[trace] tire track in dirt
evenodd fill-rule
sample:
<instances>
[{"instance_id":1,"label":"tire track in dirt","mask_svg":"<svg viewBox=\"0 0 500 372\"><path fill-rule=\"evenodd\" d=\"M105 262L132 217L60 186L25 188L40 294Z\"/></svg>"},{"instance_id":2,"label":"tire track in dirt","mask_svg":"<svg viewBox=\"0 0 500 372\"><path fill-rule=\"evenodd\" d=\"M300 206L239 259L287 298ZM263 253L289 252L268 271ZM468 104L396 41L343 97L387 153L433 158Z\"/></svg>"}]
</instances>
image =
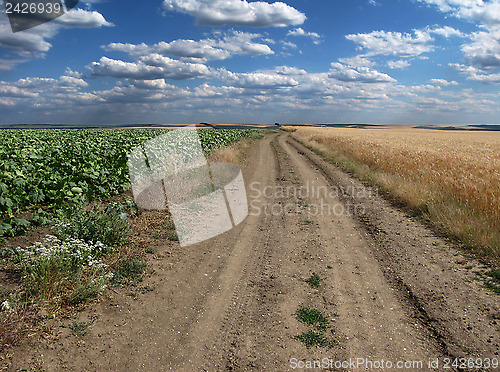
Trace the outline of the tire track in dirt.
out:
<instances>
[{"instance_id":1,"label":"tire track in dirt","mask_svg":"<svg viewBox=\"0 0 500 372\"><path fill-rule=\"evenodd\" d=\"M310 270L302 269L296 258L299 251L301 255L306 251L302 249L309 244L307 234L303 231L301 217L296 215L273 214L271 210L261 211L263 224L258 233L267 238L259 241L264 245L256 248L258 253L252 266L239 289L239 304L233 307L230 316L222 327L221 340L216 347L218 351L218 362L210 362L205 370L286 370L289 359L293 356L304 355L304 348L293 338L300 332L300 327L292 315L301 303L307 302L308 293L307 286L300 279L306 272L310 274ZM283 150L275 138L271 143L276 165L275 182L259 185L275 190L279 187L285 187L294 183L290 178L290 165L283 157ZM265 200L267 206L280 206L297 201L291 198L277 198L271 195ZM256 201L250 194L251 202Z\"/></svg>"},{"instance_id":2,"label":"tire track in dirt","mask_svg":"<svg viewBox=\"0 0 500 372\"><path fill-rule=\"evenodd\" d=\"M212 338L211 343L205 342L204 350L199 350L197 364L192 365L193 370L233 369L238 367L238 362L234 351L229 347L235 343L241 333L241 326L234 327L234 324L245 324L245 317L246 311L253 299L248 290L249 283L256 283L256 273L260 270L261 258L265 256L265 249L269 244L269 235L266 228L269 223L265 216L249 216L244 223L243 231L235 240L233 235L228 237L228 244L233 245L234 250L219 278L219 282L222 283L220 295L216 295L210 298L206 305L207 311L203 319L199 321L198 331L206 333L203 329L208 323L214 326L209 334L218 336ZM259 155L264 160L259 163L251 178L246 180L261 185L271 185L275 183L275 175L279 168L279 164L270 146L271 138L267 138L260 146ZM225 307L223 317L218 319L214 316L214 312L220 312L221 306ZM200 345L199 340L194 340L194 345ZM208 243L216 245L216 239Z\"/></svg>"},{"instance_id":3,"label":"tire track in dirt","mask_svg":"<svg viewBox=\"0 0 500 372\"><path fill-rule=\"evenodd\" d=\"M376 258L372 256L370 244L366 238L366 234L357 227L350 213L354 214L354 207L350 212L337 196L337 191L325 200L323 192L320 198L309 198L310 202L317 206L326 205L313 219L318 226L318 237L323 244L328 262L332 262L332 268L329 273L330 279L328 283L334 287L336 309L339 314L338 329L343 335L343 343L348 358L369 358L375 360L390 360L394 361L417 360L427 361L432 357L437 357L442 355L406 310L406 304L400 302L397 294L392 286L385 278ZM311 163L282 137L281 142L299 171L304 183L310 183L311 190L318 190L317 195L321 194L320 190L333 189L321 170L311 166Z\"/></svg>"},{"instance_id":4,"label":"tire track in dirt","mask_svg":"<svg viewBox=\"0 0 500 372\"><path fill-rule=\"evenodd\" d=\"M214 346L214 350L204 370L260 370L264 369L281 370L285 369L283 354L289 349L285 344L295 341L284 332L287 321L296 308L294 300L293 305L285 303L284 298L296 298L294 291L285 281L297 281L294 274L283 268L283 247L286 246L287 234L294 235L299 229L282 216L265 213L258 213L261 223L258 229L259 238L254 241L255 252L252 263L248 267L237 286L237 289L232 299L232 303L219 333L220 341ZM254 179L251 185L252 189L262 191L263 187L273 188L287 180L282 171L283 167L282 160L278 155L276 137L269 143L274 161L273 167L266 166L267 173L272 168L272 176L266 184ZM271 197L262 202L260 195L250 200L260 201L259 206L266 204L275 205L278 201Z\"/></svg>"}]
</instances>

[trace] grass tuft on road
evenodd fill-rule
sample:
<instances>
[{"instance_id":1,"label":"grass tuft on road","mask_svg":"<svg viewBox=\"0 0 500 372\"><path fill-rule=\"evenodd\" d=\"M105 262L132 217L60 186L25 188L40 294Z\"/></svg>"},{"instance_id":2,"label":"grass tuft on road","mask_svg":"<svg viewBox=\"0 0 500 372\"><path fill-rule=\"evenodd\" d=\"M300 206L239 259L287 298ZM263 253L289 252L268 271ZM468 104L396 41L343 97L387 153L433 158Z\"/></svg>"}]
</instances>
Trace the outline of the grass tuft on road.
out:
<instances>
[{"instance_id":1,"label":"grass tuft on road","mask_svg":"<svg viewBox=\"0 0 500 372\"><path fill-rule=\"evenodd\" d=\"M298 321L313 328L295 337L299 341L300 341L308 348L315 346L322 347L331 348L339 343L328 339L325 334L328 330L332 331L328 318L319 310L307 307L302 307L294 314L293 314Z\"/></svg>"},{"instance_id":2,"label":"grass tuft on road","mask_svg":"<svg viewBox=\"0 0 500 372\"><path fill-rule=\"evenodd\" d=\"M329 322L325 315L320 311L312 308L304 307L297 310L296 314L294 314L297 320L305 324L314 326L319 330L325 331L329 326Z\"/></svg>"},{"instance_id":3,"label":"grass tuft on road","mask_svg":"<svg viewBox=\"0 0 500 372\"><path fill-rule=\"evenodd\" d=\"M300 341L308 348L314 347L314 346L326 348L332 348L338 345L338 342L328 340L325 336L323 332L312 330L308 330L310 331L304 332L295 338Z\"/></svg>"},{"instance_id":4,"label":"grass tuft on road","mask_svg":"<svg viewBox=\"0 0 500 372\"><path fill-rule=\"evenodd\" d=\"M314 273L308 279L304 279L304 282L308 283L312 288L319 288L323 279L318 275L319 274Z\"/></svg>"}]
</instances>

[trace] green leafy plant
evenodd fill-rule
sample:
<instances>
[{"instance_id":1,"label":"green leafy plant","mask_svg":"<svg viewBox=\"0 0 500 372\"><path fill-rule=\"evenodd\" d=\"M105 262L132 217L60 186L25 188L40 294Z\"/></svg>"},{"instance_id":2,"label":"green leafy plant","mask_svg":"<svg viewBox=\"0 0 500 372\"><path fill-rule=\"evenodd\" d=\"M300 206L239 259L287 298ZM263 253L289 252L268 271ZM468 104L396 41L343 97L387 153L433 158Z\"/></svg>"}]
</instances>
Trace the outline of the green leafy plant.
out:
<instances>
[{"instance_id":1,"label":"green leafy plant","mask_svg":"<svg viewBox=\"0 0 500 372\"><path fill-rule=\"evenodd\" d=\"M319 275L315 273L313 273L309 278L304 280L304 282L308 283L312 288L316 288L320 287L321 283L321 282L323 279L319 277Z\"/></svg>"},{"instance_id":2,"label":"green leafy plant","mask_svg":"<svg viewBox=\"0 0 500 372\"><path fill-rule=\"evenodd\" d=\"M77 318L69 325L61 324L62 329L63 328L67 328L71 330L73 335L78 336L83 336L87 334L87 331L88 327L92 325L95 321L95 319L90 321L81 321Z\"/></svg>"},{"instance_id":3,"label":"green leafy plant","mask_svg":"<svg viewBox=\"0 0 500 372\"><path fill-rule=\"evenodd\" d=\"M325 332L331 329L330 323L328 319L321 311L312 308L304 307L298 310L294 315L298 321L306 325L314 327L314 328L295 337L298 340L305 344L306 347L309 348L314 346L330 348L338 344L337 342L330 340L326 337Z\"/></svg>"},{"instance_id":4,"label":"green leafy plant","mask_svg":"<svg viewBox=\"0 0 500 372\"><path fill-rule=\"evenodd\" d=\"M314 326L319 330L323 331L327 329L329 325L329 321L325 315L320 311L312 308L304 307L297 310L296 314L294 314L297 320L305 324Z\"/></svg>"},{"instance_id":5,"label":"green leafy plant","mask_svg":"<svg viewBox=\"0 0 500 372\"><path fill-rule=\"evenodd\" d=\"M173 222L167 222L165 225L166 232L166 236L169 240L174 241L179 241L179 239L175 226Z\"/></svg>"},{"instance_id":6,"label":"green leafy plant","mask_svg":"<svg viewBox=\"0 0 500 372\"><path fill-rule=\"evenodd\" d=\"M12 236L29 228L28 221L19 218L19 213L36 210L41 206L47 206L52 212L66 205L77 205L86 201L91 202L97 199L116 195L130 188L128 165L128 155L132 150L146 141L166 133L167 129L110 130L104 129L65 130L55 129L51 130L1 130L0 135L0 236ZM198 130L203 150L207 153L252 136L257 132L252 130ZM40 224L40 218L34 219L35 224Z\"/></svg>"},{"instance_id":7,"label":"green leafy plant","mask_svg":"<svg viewBox=\"0 0 500 372\"><path fill-rule=\"evenodd\" d=\"M500 294L500 270L492 270L484 274L488 278L484 283L486 287L490 289L499 294Z\"/></svg>"},{"instance_id":8,"label":"green leafy plant","mask_svg":"<svg viewBox=\"0 0 500 372\"><path fill-rule=\"evenodd\" d=\"M93 267L89 267L84 270L79 271L74 280L75 283L71 292L68 298L68 303L75 305L97 297L106 289L109 282L113 279L114 275L113 273L109 272L107 266L101 265L94 265Z\"/></svg>"},{"instance_id":9,"label":"green leafy plant","mask_svg":"<svg viewBox=\"0 0 500 372\"><path fill-rule=\"evenodd\" d=\"M117 214L122 220L131 216L136 216L140 213L137 205L134 201L128 200L124 200L122 201L109 204L106 209L107 212Z\"/></svg>"}]
</instances>

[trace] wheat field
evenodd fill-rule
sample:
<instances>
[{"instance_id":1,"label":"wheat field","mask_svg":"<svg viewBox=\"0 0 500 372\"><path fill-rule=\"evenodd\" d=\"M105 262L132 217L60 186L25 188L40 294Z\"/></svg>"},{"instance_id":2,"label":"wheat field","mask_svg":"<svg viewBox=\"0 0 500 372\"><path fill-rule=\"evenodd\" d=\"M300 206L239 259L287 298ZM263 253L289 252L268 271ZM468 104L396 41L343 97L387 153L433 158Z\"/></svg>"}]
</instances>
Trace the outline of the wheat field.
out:
<instances>
[{"instance_id":1,"label":"wheat field","mask_svg":"<svg viewBox=\"0 0 500 372\"><path fill-rule=\"evenodd\" d=\"M443 131L428 129L417 129L401 126L367 129L339 128L288 127L295 137L307 145L319 151L344 168L354 172L356 176L382 187L400 201L424 213L435 223L439 225L452 235L459 238L470 247L496 260L500 257L500 132L486 131Z\"/></svg>"}]
</instances>

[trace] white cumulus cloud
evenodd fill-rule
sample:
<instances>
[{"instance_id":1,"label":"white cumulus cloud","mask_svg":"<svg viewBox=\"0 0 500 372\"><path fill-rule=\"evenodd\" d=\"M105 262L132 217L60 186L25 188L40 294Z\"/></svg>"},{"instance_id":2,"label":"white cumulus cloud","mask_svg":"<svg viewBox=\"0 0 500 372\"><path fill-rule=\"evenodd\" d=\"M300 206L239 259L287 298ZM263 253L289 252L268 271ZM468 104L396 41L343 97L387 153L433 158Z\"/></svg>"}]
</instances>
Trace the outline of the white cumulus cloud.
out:
<instances>
[{"instance_id":1,"label":"white cumulus cloud","mask_svg":"<svg viewBox=\"0 0 500 372\"><path fill-rule=\"evenodd\" d=\"M321 42L320 40L320 36L318 33L314 32L307 32L303 29L301 28L298 28L288 31L287 35L290 36L302 36L311 38L315 44L319 44Z\"/></svg>"},{"instance_id":2,"label":"white cumulus cloud","mask_svg":"<svg viewBox=\"0 0 500 372\"><path fill-rule=\"evenodd\" d=\"M53 38L62 28L96 28L104 26L110 27L114 25L106 20L103 15L95 11L90 11L79 9L73 9L64 15L50 22L22 32L13 33L9 23L7 17L0 17L0 48L8 49L12 53L25 58L23 59L13 58L5 59L6 62L0 70L6 70L11 69L19 63L22 63L34 58L43 58L47 52L49 52L53 45L47 40Z\"/></svg>"},{"instance_id":3,"label":"white cumulus cloud","mask_svg":"<svg viewBox=\"0 0 500 372\"><path fill-rule=\"evenodd\" d=\"M444 26L446 27L440 27L429 29L429 32L432 33L448 38L454 36L455 36L459 37L464 36L462 32L461 31L449 26Z\"/></svg>"},{"instance_id":4,"label":"white cumulus cloud","mask_svg":"<svg viewBox=\"0 0 500 372\"><path fill-rule=\"evenodd\" d=\"M500 27L499 29L486 32L482 31L472 34L472 43L467 43L462 46L462 49L469 63L474 66L481 69L486 70L500 69Z\"/></svg>"},{"instance_id":5,"label":"white cumulus cloud","mask_svg":"<svg viewBox=\"0 0 500 372\"><path fill-rule=\"evenodd\" d=\"M436 6L443 12L452 14L457 17L481 22L485 27L496 27L500 26L500 0L429 0L417 0L423 3Z\"/></svg>"},{"instance_id":6,"label":"white cumulus cloud","mask_svg":"<svg viewBox=\"0 0 500 372\"><path fill-rule=\"evenodd\" d=\"M139 80L154 80L168 78L168 79L179 80L191 79L210 75L210 70L206 65L198 63L188 63L176 60L157 54L152 54L141 58L136 62L128 62L102 57L99 62L94 62L87 67L93 76L100 77L104 77L125 78Z\"/></svg>"},{"instance_id":7,"label":"white cumulus cloud","mask_svg":"<svg viewBox=\"0 0 500 372\"><path fill-rule=\"evenodd\" d=\"M364 51L365 55L369 56L380 55L392 55L400 57L415 57L430 52L435 48L429 43L433 40L429 33L425 31L415 30L413 34L396 32L378 31L374 31L370 33L366 33L350 34L345 37L359 45L359 49Z\"/></svg>"},{"instance_id":8,"label":"white cumulus cloud","mask_svg":"<svg viewBox=\"0 0 500 372\"><path fill-rule=\"evenodd\" d=\"M262 72L240 73L234 73L226 70L220 71L220 78L225 82L237 87L265 89L271 89L289 87L297 86L300 83L292 77L272 72Z\"/></svg>"},{"instance_id":9,"label":"white cumulus cloud","mask_svg":"<svg viewBox=\"0 0 500 372\"><path fill-rule=\"evenodd\" d=\"M410 62L409 62L405 60L398 60L394 61L392 60L387 62L387 66L392 69L405 69L405 68L410 66L411 65Z\"/></svg>"},{"instance_id":10,"label":"white cumulus cloud","mask_svg":"<svg viewBox=\"0 0 500 372\"><path fill-rule=\"evenodd\" d=\"M460 72L468 76L467 78L468 80L480 82L486 84L500 84L500 73L487 73L473 66L469 66L456 63L454 63L449 65Z\"/></svg>"},{"instance_id":11,"label":"white cumulus cloud","mask_svg":"<svg viewBox=\"0 0 500 372\"><path fill-rule=\"evenodd\" d=\"M431 79L430 82L438 86L448 86L459 85L459 83L455 81L450 81L443 79Z\"/></svg>"},{"instance_id":12,"label":"white cumulus cloud","mask_svg":"<svg viewBox=\"0 0 500 372\"><path fill-rule=\"evenodd\" d=\"M469 80L477 81L489 84L497 84L500 67L500 0L418 0L421 2L438 7L440 11L450 14L458 18L465 19L477 23L481 30L468 35L471 41L463 44L461 48L464 54L467 65L461 63L449 64L454 68L463 73L468 75ZM444 34L450 30L443 29Z\"/></svg>"},{"instance_id":13,"label":"white cumulus cloud","mask_svg":"<svg viewBox=\"0 0 500 372\"><path fill-rule=\"evenodd\" d=\"M305 15L294 8L282 2L269 3L262 1L256 1L250 2L246 0L163 0L163 8L167 11L174 11L194 16L197 24L212 25L216 26L229 25L257 27L284 27L303 24L306 19Z\"/></svg>"},{"instance_id":14,"label":"white cumulus cloud","mask_svg":"<svg viewBox=\"0 0 500 372\"><path fill-rule=\"evenodd\" d=\"M81 9L73 9L64 15L52 21L56 24L62 25L66 27L77 28L96 28L104 26L110 27L115 26L106 20L103 15L96 11L89 11Z\"/></svg>"},{"instance_id":15,"label":"white cumulus cloud","mask_svg":"<svg viewBox=\"0 0 500 372\"><path fill-rule=\"evenodd\" d=\"M198 41L185 39L179 39L168 42L163 41L153 45L141 44L119 43L112 43L103 47L106 51L115 52L124 52L136 57L142 56L155 53L165 56L173 56L186 59L215 60L223 60L235 55L254 55L252 56L274 54L273 50L266 44L254 41L256 39L261 37L261 35L252 33L234 31L215 38L211 38L203 39Z\"/></svg>"},{"instance_id":16,"label":"white cumulus cloud","mask_svg":"<svg viewBox=\"0 0 500 372\"><path fill-rule=\"evenodd\" d=\"M329 77L345 82L370 83L388 83L395 82L397 81L388 75L375 70L368 67L352 67L338 62L331 64L331 69L329 73Z\"/></svg>"}]
</instances>

